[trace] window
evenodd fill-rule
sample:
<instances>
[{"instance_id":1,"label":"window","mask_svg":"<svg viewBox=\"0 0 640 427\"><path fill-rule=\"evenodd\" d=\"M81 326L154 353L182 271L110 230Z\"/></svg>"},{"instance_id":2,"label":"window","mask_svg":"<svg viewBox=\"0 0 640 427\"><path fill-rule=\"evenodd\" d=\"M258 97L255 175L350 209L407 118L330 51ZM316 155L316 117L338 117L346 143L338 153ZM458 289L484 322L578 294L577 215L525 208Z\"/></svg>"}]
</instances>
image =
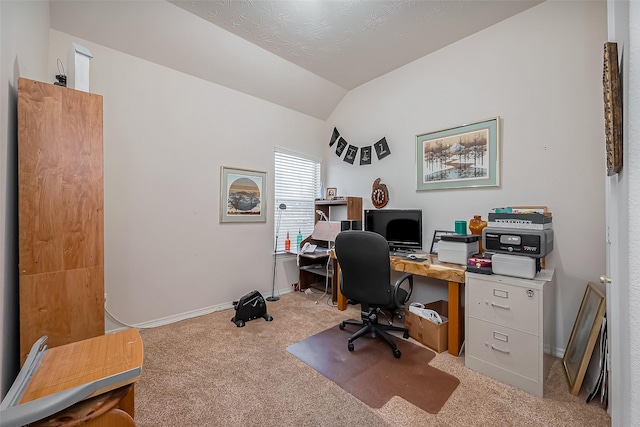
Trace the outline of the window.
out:
<instances>
[{"instance_id":1,"label":"window","mask_svg":"<svg viewBox=\"0 0 640 427\"><path fill-rule=\"evenodd\" d=\"M315 219L315 200L320 192L320 161L276 148L275 154L274 191L274 240L277 235L277 243L276 252L284 252L286 235L289 232L292 250L295 248L297 235L300 230L304 240L312 233ZM278 209L281 204L285 205L286 209Z\"/></svg>"}]
</instances>

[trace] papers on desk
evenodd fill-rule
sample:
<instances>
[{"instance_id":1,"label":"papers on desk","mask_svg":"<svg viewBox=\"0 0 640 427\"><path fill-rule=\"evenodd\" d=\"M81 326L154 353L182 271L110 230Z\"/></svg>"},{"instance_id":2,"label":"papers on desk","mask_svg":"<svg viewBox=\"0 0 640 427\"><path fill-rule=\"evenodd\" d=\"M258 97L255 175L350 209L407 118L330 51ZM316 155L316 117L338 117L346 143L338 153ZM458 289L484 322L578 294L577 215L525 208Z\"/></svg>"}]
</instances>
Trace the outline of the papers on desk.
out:
<instances>
[{"instance_id":1,"label":"papers on desk","mask_svg":"<svg viewBox=\"0 0 640 427\"><path fill-rule=\"evenodd\" d=\"M409 261L422 262L428 259L429 259L429 254L423 253L410 253L406 254L403 254L402 258L405 260Z\"/></svg>"}]
</instances>

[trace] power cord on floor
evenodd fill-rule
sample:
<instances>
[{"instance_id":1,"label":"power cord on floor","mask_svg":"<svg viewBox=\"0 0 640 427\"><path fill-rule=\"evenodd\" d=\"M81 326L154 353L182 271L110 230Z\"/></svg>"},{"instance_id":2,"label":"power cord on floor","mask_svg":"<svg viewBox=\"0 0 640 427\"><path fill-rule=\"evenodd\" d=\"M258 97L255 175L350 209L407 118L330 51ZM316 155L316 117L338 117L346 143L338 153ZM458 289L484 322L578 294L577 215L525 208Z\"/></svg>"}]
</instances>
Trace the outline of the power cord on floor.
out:
<instances>
[{"instance_id":1,"label":"power cord on floor","mask_svg":"<svg viewBox=\"0 0 640 427\"><path fill-rule=\"evenodd\" d=\"M104 310L108 317L116 323L122 326L124 326L130 328L143 329L147 329L147 328L135 326L125 323L118 319L111 313L109 311L105 304L105 306Z\"/></svg>"},{"instance_id":2,"label":"power cord on floor","mask_svg":"<svg viewBox=\"0 0 640 427\"><path fill-rule=\"evenodd\" d=\"M327 261L325 267L325 289L323 293L315 302L316 305L328 292L329 282L329 267L331 260L330 256L329 258L328 256Z\"/></svg>"},{"instance_id":3,"label":"power cord on floor","mask_svg":"<svg viewBox=\"0 0 640 427\"><path fill-rule=\"evenodd\" d=\"M107 307L107 303L106 294L105 295L104 310L108 317L118 324L129 328L144 329L152 329L149 327L134 326L121 321L117 318L109 311Z\"/></svg>"}]
</instances>

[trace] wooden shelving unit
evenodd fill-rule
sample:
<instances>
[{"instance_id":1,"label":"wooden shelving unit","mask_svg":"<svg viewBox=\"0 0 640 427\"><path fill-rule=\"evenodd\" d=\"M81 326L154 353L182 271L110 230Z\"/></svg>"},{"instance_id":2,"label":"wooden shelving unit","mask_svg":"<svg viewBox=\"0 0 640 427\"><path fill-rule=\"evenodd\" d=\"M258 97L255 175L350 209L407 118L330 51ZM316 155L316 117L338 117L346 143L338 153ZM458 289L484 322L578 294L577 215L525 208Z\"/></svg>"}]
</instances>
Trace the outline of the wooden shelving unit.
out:
<instances>
[{"instance_id":1,"label":"wooden shelving unit","mask_svg":"<svg viewBox=\"0 0 640 427\"><path fill-rule=\"evenodd\" d=\"M347 209L347 220L362 220L363 209L362 204L362 197L353 197L349 196L344 199L338 200L317 200L315 203L315 210L319 210L323 211L327 218L331 219L330 212L331 207L344 206L346 205ZM316 216L316 222L320 219Z\"/></svg>"},{"instance_id":2,"label":"wooden shelving unit","mask_svg":"<svg viewBox=\"0 0 640 427\"><path fill-rule=\"evenodd\" d=\"M336 268L337 260L331 260L326 252L309 254L300 254L299 263L299 285L301 290L313 287L324 290L326 286L326 278L329 277L329 286L333 303L337 302L337 286L338 280L333 273ZM349 197L339 200L317 200L315 203L315 210L321 210L331 221L331 207L346 206L347 212L346 220L357 220L362 221L363 210L362 209L362 197ZM307 242L318 245L319 248L327 248L330 242L316 240L309 237L303 241L303 244ZM316 215L315 222L319 221L319 215ZM329 264L327 271L327 263Z\"/></svg>"}]
</instances>

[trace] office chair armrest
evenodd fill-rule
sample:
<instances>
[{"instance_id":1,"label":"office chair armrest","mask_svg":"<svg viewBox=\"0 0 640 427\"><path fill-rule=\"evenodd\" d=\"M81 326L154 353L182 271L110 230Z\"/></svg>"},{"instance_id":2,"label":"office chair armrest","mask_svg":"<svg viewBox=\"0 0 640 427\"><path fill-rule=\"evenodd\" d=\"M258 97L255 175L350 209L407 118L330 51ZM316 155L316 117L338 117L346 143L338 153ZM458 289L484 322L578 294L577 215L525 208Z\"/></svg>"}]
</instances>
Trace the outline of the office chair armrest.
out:
<instances>
[{"instance_id":1,"label":"office chair armrest","mask_svg":"<svg viewBox=\"0 0 640 427\"><path fill-rule=\"evenodd\" d=\"M395 282L394 287L394 301L398 294L398 290L400 289L403 282L408 279L409 288L407 291L407 295L404 301L396 301L396 305L400 306L404 305L410 298L413 290L413 273L405 273Z\"/></svg>"}]
</instances>

